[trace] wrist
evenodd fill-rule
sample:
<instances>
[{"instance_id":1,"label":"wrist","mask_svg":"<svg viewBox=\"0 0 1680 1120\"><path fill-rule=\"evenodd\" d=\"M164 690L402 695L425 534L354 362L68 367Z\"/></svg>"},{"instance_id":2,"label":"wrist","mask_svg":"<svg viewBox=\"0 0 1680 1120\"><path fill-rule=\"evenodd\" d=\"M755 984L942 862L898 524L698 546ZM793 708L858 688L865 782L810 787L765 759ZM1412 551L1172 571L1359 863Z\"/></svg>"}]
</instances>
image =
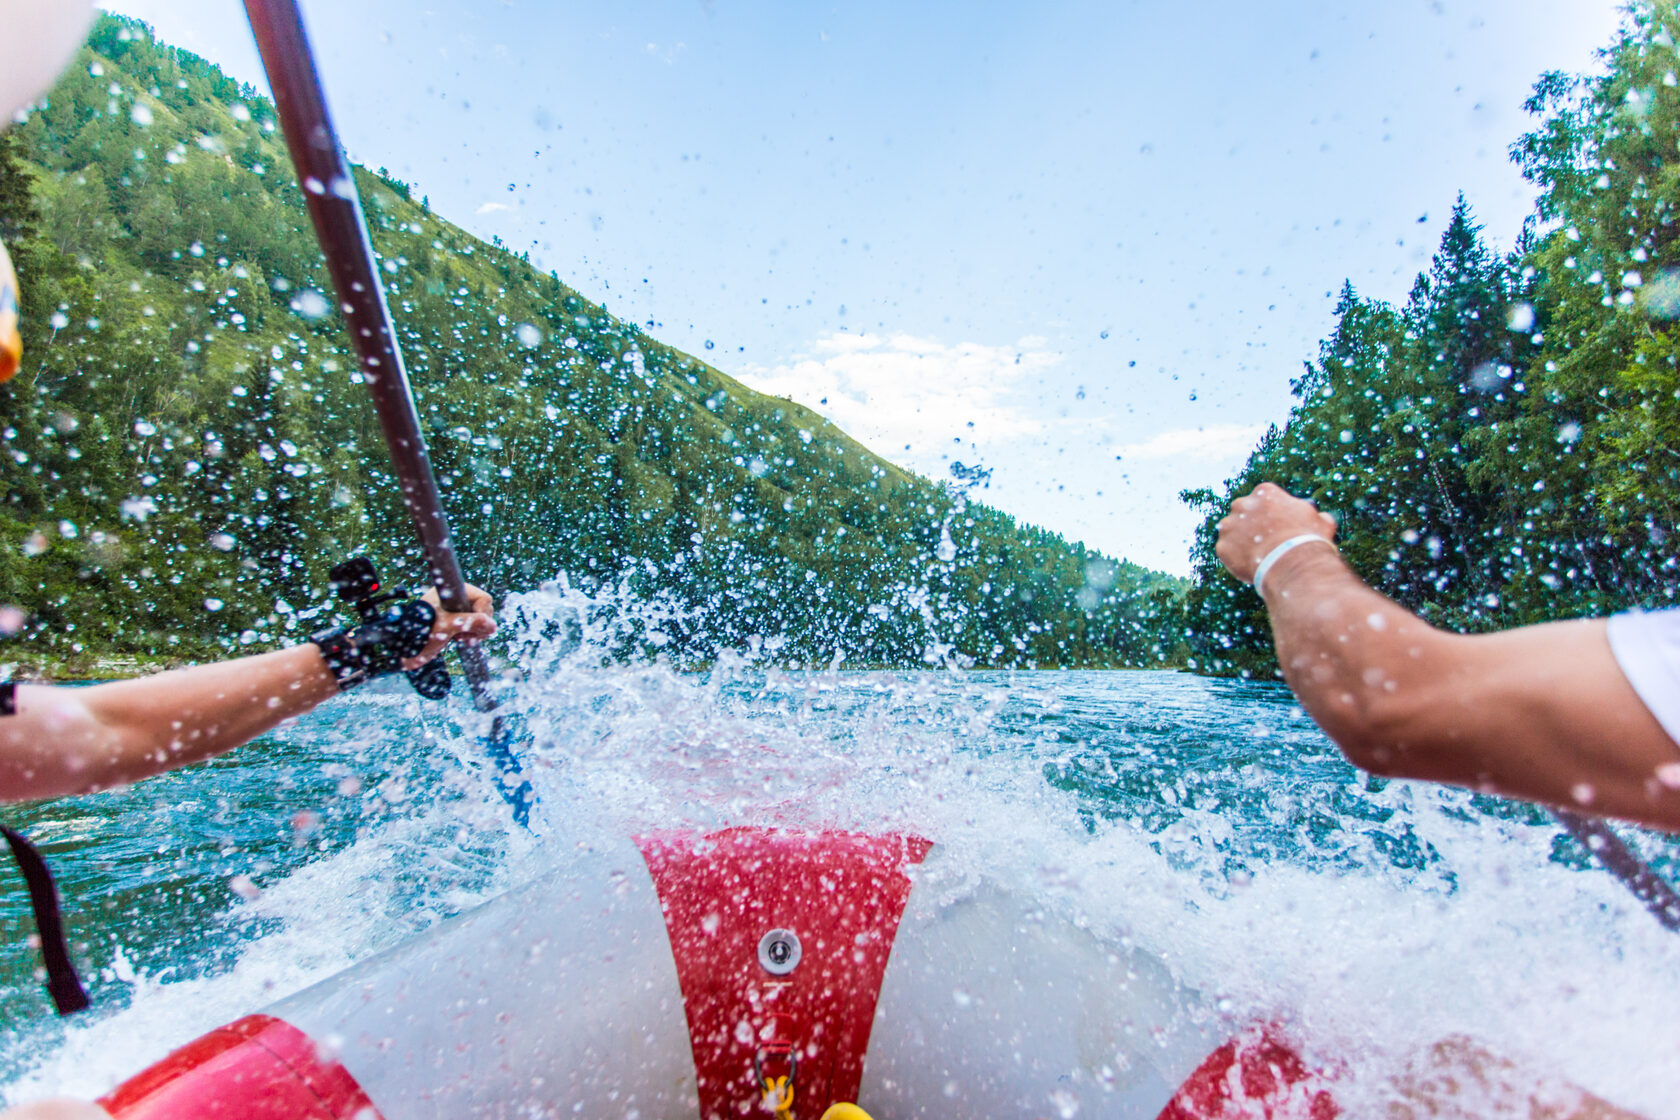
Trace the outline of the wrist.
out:
<instances>
[{"instance_id":1,"label":"wrist","mask_svg":"<svg viewBox=\"0 0 1680 1120\"><path fill-rule=\"evenodd\" d=\"M404 659L416 656L424 650L430 639L437 613L429 604L420 600L407 600L390 605L352 632L340 627L320 631L310 637L341 693L375 678L401 670Z\"/></svg>"},{"instance_id":2,"label":"wrist","mask_svg":"<svg viewBox=\"0 0 1680 1120\"><path fill-rule=\"evenodd\" d=\"M311 635L309 640L317 649L322 660L335 682L338 692L346 691L366 682L371 676L367 661L347 630L341 627L334 627Z\"/></svg>"},{"instance_id":3,"label":"wrist","mask_svg":"<svg viewBox=\"0 0 1680 1120\"><path fill-rule=\"evenodd\" d=\"M1256 567L1252 583L1256 593L1265 599L1265 588L1269 580L1275 581L1275 571L1278 564L1298 549L1315 543L1328 546L1333 552L1339 552L1332 540L1320 534L1308 532L1294 535L1273 546L1260 561Z\"/></svg>"}]
</instances>

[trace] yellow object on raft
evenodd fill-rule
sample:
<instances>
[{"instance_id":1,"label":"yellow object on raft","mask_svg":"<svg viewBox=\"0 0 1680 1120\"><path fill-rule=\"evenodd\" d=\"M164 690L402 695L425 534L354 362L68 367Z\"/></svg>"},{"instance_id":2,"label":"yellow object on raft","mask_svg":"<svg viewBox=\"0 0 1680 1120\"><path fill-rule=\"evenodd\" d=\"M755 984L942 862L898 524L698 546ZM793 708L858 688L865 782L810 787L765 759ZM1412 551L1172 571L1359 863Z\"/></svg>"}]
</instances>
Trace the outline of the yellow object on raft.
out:
<instances>
[{"instance_id":1,"label":"yellow object on raft","mask_svg":"<svg viewBox=\"0 0 1680 1120\"><path fill-rule=\"evenodd\" d=\"M2 243L0 246L0 383L8 380L15 374L21 363L22 351L22 342L18 324L18 283L9 258Z\"/></svg>"},{"instance_id":2,"label":"yellow object on raft","mask_svg":"<svg viewBox=\"0 0 1680 1120\"><path fill-rule=\"evenodd\" d=\"M867 1114L855 1104L845 1103L836 1103L828 1108L822 1116L822 1120L872 1120Z\"/></svg>"}]
</instances>

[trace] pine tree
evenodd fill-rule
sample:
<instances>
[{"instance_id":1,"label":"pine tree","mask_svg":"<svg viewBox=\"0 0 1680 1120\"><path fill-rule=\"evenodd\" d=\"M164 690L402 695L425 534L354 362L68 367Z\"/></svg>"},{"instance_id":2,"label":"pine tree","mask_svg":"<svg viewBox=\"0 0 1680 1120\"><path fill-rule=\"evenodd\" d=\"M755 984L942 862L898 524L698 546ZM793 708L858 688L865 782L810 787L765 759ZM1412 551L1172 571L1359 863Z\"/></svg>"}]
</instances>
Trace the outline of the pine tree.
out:
<instances>
[{"instance_id":1,"label":"pine tree","mask_svg":"<svg viewBox=\"0 0 1680 1120\"><path fill-rule=\"evenodd\" d=\"M32 178L18 151L18 141L7 133L0 133L0 243L14 245L35 235L40 217L34 200Z\"/></svg>"}]
</instances>

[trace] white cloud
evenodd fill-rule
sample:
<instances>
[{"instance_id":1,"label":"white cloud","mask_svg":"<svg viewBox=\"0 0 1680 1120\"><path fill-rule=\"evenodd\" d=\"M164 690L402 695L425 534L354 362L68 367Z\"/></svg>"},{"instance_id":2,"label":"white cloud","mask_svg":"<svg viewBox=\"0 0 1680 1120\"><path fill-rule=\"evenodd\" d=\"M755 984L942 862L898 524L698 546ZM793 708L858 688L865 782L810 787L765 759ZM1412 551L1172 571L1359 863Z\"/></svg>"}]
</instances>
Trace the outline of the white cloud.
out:
<instances>
[{"instance_id":1,"label":"white cloud","mask_svg":"<svg viewBox=\"0 0 1680 1120\"><path fill-rule=\"evenodd\" d=\"M1021 382L1059 362L1059 356L1045 349L1046 339L1025 337L1014 346L990 346L977 343L947 344L906 334L883 335L830 332L817 339L810 352L773 367L746 367L739 376L759 391L792 398L824 414L848 433L891 459L918 458L950 445L952 439L996 441L1033 435L1044 427L1020 395Z\"/></svg>"},{"instance_id":2,"label":"white cloud","mask_svg":"<svg viewBox=\"0 0 1680 1120\"><path fill-rule=\"evenodd\" d=\"M497 202L485 202L474 212L479 215L483 215L502 211L506 211L511 208L505 204Z\"/></svg>"},{"instance_id":3,"label":"white cloud","mask_svg":"<svg viewBox=\"0 0 1680 1120\"><path fill-rule=\"evenodd\" d=\"M1123 460L1154 460L1180 458L1211 460L1236 458L1244 455L1254 447L1266 429L1266 425L1215 424L1192 428L1173 429L1159 433L1144 442L1116 447L1114 452Z\"/></svg>"}]
</instances>

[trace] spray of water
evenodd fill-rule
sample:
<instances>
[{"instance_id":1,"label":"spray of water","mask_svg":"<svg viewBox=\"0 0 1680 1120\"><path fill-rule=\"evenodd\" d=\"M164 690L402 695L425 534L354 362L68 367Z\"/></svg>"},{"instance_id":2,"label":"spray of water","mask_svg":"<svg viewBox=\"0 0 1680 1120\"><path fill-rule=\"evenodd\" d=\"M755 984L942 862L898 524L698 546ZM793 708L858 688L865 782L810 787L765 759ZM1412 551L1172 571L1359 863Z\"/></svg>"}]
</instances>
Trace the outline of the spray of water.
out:
<instances>
[{"instance_id":1,"label":"spray of water","mask_svg":"<svg viewBox=\"0 0 1680 1120\"><path fill-rule=\"evenodd\" d=\"M89 1022L28 1028L8 1037L12 1100L54 1091L96 1093L194 1035L319 980L521 883L564 869L577 852L645 831L754 825L916 832L940 844L944 857L918 887L950 903L990 889L1030 898L1042 915L1158 961L1185 991L1186 1014L1224 1029L1277 1022L1316 1059L1343 1070L1342 1096L1363 1116L1389 1099L1394 1076L1444 1038L1465 1037L1511 1060L1531 1088L1567 1080L1654 1116L1679 1116L1680 1062L1668 1025L1680 993L1680 958L1667 935L1605 875L1562 855L1556 829L1539 816L1468 794L1403 783L1374 784L1344 765L1280 689L1161 673L791 672L775 668L773 640L696 668L660 659L656 636L677 620L672 605L556 584L511 598L504 612L521 672L504 710L522 726L521 758L539 794L530 833L512 826L480 754L481 718L462 705L437 712L394 690L353 696L285 733L289 743L341 758L363 813L349 840L231 904L222 919L243 931L230 966L193 968L194 939L181 938L174 970L111 970ZM619 657L632 638L648 657ZM1649 837L1645 854L1672 857Z\"/></svg>"}]
</instances>

